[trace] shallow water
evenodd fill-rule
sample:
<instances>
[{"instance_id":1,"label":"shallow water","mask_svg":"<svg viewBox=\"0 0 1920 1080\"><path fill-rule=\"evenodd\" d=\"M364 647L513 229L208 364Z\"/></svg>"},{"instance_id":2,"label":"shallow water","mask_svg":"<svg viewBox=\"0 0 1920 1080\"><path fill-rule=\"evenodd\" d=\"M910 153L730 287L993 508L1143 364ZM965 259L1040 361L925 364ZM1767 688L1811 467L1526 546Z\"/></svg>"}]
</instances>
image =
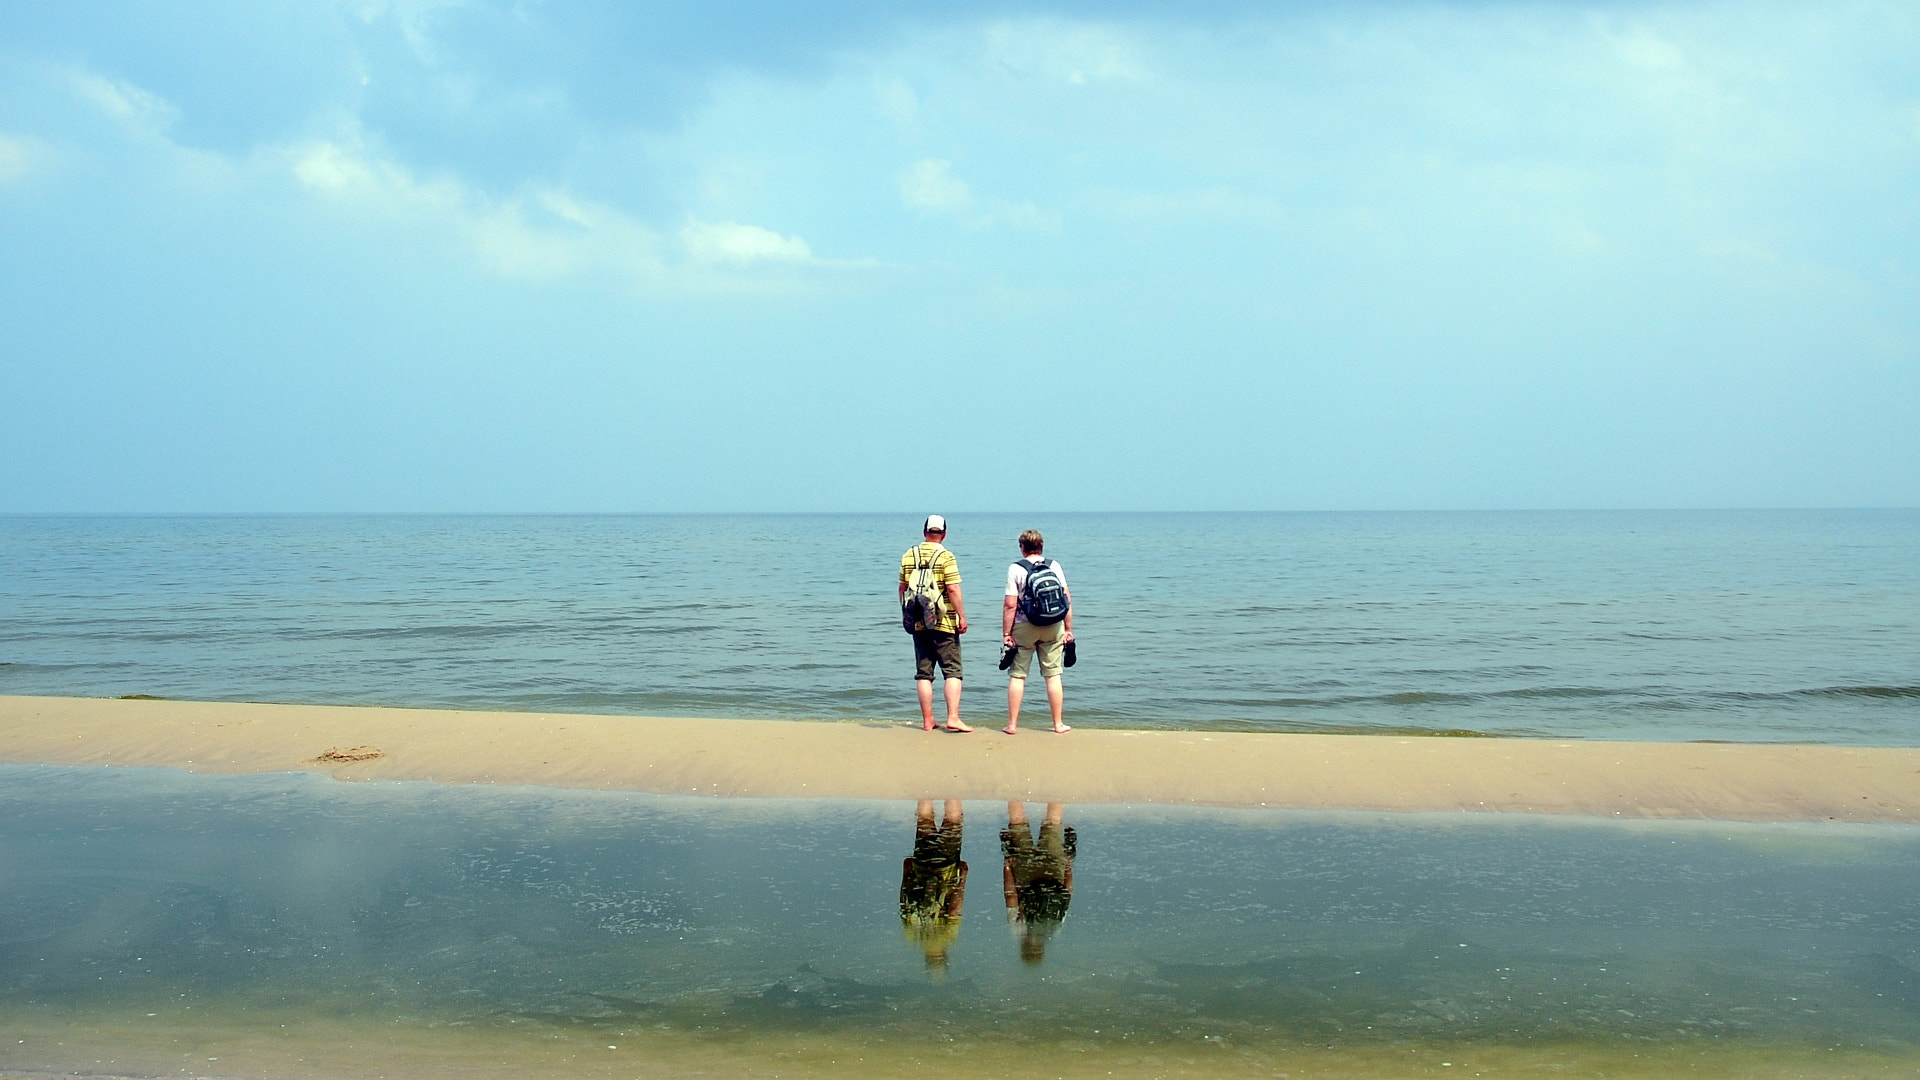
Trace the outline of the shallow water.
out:
<instances>
[{"instance_id":1,"label":"shallow water","mask_svg":"<svg viewBox=\"0 0 1920 1080\"><path fill-rule=\"evenodd\" d=\"M1663 740L1710 739L1912 745L1920 733L1920 511L1777 511L1751 512L956 515L952 538L979 633L968 636L969 708L992 712L1004 681L992 668L1002 579L1021 528L1042 527L1074 590L1082 663L1069 674L1069 706L1080 721L1118 726L1335 731L1448 731ZM910 644L898 628L893 575L919 519L891 515L590 517L0 517L0 693L799 718L903 717L913 712Z\"/></svg>"},{"instance_id":2,"label":"shallow water","mask_svg":"<svg viewBox=\"0 0 1920 1080\"><path fill-rule=\"evenodd\" d=\"M173 1071L192 1057L195 1071L265 1076L298 1057L322 1072L410 1060L422 1072L481 1056L517 1068L610 1045L667 1070L784 1061L804 1074L851 1055L875 1076L957 1052L968 1076L1042 1062L1068 1072L1174 1074L1186 1069L1378 1071L1390 1063L1467 1056L1490 1075L1572 1060L1653 1074L1685 1061L1736 1074L1756 1062L1831 1062L1897 1074L1920 1063L1920 829L1340 815L1100 806L1063 808L1077 839L1063 918L1011 922L1002 883L1005 804L966 803L961 856L970 867L957 928L941 966L904 930L900 901L905 861L916 856L913 804L814 801L749 801L407 784L344 785L309 776L203 777L165 771L0 767L0 1030L0 1069L55 1070L98 1059L130 1075Z\"/></svg>"}]
</instances>

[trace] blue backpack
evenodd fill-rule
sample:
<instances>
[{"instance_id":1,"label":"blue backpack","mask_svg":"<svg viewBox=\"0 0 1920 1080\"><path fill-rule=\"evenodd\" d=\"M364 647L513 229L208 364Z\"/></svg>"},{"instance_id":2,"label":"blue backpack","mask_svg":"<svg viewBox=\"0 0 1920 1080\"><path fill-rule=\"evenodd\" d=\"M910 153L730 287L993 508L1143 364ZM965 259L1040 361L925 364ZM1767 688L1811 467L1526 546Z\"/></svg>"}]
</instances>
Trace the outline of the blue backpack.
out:
<instances>
[{"instance_id":1,"label":"blue backpack","mask_svg":"<svg viewBox=\"0 0 1920 1080\"><path fill-rule=\"evenodd\" d=\"M1029 623L1036 626L1047 626L1061 622L1068 613L1069 603L1065 587L1051 560L1041 558L1036 565L1030 564L1026 580L1019 601L1020 609Z\"/></svg>"}]
</instances>

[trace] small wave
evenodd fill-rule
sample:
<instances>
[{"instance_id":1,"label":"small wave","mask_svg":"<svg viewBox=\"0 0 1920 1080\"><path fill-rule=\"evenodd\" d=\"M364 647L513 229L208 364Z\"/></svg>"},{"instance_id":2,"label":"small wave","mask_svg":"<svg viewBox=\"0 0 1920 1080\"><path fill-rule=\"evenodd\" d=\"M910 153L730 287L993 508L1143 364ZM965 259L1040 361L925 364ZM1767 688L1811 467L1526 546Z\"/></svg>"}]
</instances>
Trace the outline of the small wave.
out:
<instances>
[{"instance_id":1,"label":"small wave","mask_svg":"<svg viewBox=\"0 0 1920 1080\"><path fill-rule=\"evenodd\" d=\"M1789 704L1814 699L1866 699L1899 700L1920 698L1920 686L1893 686L1867 685L1806 688L1780 691L1739 691L1700 695L1705 698L1744 706L1759 703Z\"/></svg>"},{"instance_id":2,"label":"small wave","mask_svg":"<svg viewBox=\"0 0 1920 1080\"><path fill-rule=\"evenodd\" d=\"M1619 696L1621 691L1581 687L1546 687L1491 692L1483 696L1491 698L1578 698Z\"/></svg>"},{"instance_id":3,"label":"small wave","mask_svg":"<svg viewBox=\"0 0 1920 1080\"><path fill-rule=\"evenodd\" d=\"M1850 698L1855 697L1878 698L1920 698L1920 686L1843 686L1812 689L1793 692L1797 696L1828 697Z\"/></svg>"},{"instance_id":4,"label":"small wave","mask_svg":"<svg viewBox=\"0 0 1920 1080\"><path fill-rule=\"evenodd\" d=\"M1267 707L1314 708L1380 705L1464 705L1503 700L1570 700L1640 696L1637 691L1600 689L1588 687L1532 687L1516 689L1479 692L1404 691L1381 694L1340 695L1317 698L1294 697L1271 699L1255 699L1245 702Z\"/></svg>"},{"instance_id":5,"label":"small wave","mask_svg":"<svg viewBox=\"0 0 1920 1080\"><path fill-rule=\"evenodd\" d=\"M324 639L375 640L503 637L540 632L550 628L532 624L507 626L459 625L359 628L313 632L301 631L289 631L286 636L319 638Z\"/></svg>"},{"instance_id":6,"label":"small wave","mask_svg":"<svg viewBox=\"0 0 1920 1080\"><path fill-rule=\"evenodd\" d=\"M1496 733L1467 728L1429 728L1405 725L1371 724L1346 724L1342 725L1320 725L1311 729L1322 733L1431 738L1481 738L1488 739L1509 737L1512 733ZM1517 734L1527 735L1533 733L1523 730Z\"/></svg>"},{"instance_id":7,"label":"small wave","mask_svg":"<svg viewBox=\"0 0 1920 1080\"><path fill-rule=\"evenodd\" d=\"M1538 737L1551 733L1526 727L1494 732L1465 728L1432 728L1401 724L1302 722L1276 719L1226 718L1188 719L1172 722L1161 717L1131 712L1117 711L1110 714L1090 713L1083 717L1093 726L1105 721L1114 727L1185 732L1235 732L1361 735L1393 737L1442 738L1479 738Z\"/></svg>"},{"instance_id":8,"label":"small wave","mask_svg":"<svg viewBox=\"0 0 1920 1080\"><path fill-rule=\"evenodd\" d=\"M1347 699L1356 702L1363 701L1394 705L1443 704L1465 703L1478 699L1486 695L1433 692L1402 692L1363 698Z\"/></svg>"},{"instance_id":9,"label":"small wave","mask_svg":"<svg viewBox=\"0 0 1920 1080\"><path fill-rule=\"evenodd\" d=\"M7 669L8 673L61 673L91 670L121 669L133 667L134 663L127 661L101 661L93 662L38 663L34 662L12 662L0 663L0 668Z\"/></svg>"}]
</instances>

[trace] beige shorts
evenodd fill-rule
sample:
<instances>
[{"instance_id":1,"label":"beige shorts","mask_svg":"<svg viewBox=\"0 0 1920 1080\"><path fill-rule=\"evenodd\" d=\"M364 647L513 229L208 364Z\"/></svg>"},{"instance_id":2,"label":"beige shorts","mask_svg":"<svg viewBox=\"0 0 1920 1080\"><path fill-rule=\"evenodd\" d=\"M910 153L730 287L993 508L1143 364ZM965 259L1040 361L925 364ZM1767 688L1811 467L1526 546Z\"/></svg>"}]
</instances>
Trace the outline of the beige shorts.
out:
<instances>
[{"instance_id":1,"label":"beige shorts","mask_svg":"<svg viewBox=\"0 0 1920 1080\"><path fill-rule=\"evenodd\" d=\"M1038 652L1041 675L1047 679L1061 675L1063 668L1062 662L1064 630L1064 622L1042 627L1019 621L1013 628L1013 640L1018 650L1009 671L1010 678L1023 679L1027 677L1033 656Z\"/></svg>"}]
</instances>

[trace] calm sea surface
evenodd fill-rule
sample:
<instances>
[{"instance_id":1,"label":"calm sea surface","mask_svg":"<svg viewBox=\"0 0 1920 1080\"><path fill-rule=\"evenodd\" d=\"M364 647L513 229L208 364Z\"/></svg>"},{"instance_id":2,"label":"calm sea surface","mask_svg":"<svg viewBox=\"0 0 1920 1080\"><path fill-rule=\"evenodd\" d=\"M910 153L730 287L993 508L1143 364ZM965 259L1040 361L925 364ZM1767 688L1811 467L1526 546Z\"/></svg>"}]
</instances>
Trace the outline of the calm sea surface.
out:
<instances>
[{"instance_id":1,"label":"calm sea surface","mask_svg":"<svg viewBox=\"0 0 1920 1080\"><path fill-rule=\"evenodd\" d=\"M1004 678L995 670L1001 586L1021 528L1042 528L1074 591L1081 663L1067 674L1070 719L1088 725L1293 731L1418 731L1665 740L1713 739L1887 745L1920 743L1920 511L955 515L950 543L962 567L970 617L966 715L985 720L1004 709ZM0 693L177 698L780 718L908 718L912 713L910 641L898 628L894 574L919 522L907 515L741 516L366 516L0 517Z\"/></svg>"}]
</instances>

